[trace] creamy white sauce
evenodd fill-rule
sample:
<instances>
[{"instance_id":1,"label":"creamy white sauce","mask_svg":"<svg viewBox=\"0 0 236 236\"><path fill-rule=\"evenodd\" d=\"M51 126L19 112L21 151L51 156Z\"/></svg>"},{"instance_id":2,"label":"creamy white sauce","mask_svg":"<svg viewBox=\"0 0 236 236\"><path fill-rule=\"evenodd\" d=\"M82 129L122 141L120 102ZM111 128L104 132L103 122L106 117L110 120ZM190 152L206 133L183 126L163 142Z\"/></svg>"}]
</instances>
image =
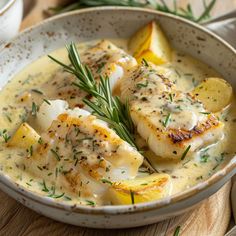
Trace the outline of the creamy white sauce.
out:
<instances>
[{"instance_id":1,"label":"creamy white sauce","mask_svg":"<svg viewBox=\"0 0 236 236\"><path fill-rule=\"evenodd\" d=\"M21 72L3 88L0 94L0 127L12 135L20 124L29 117L28 123L40 133L43 129L37 125L34 118L28 115L31 111L32 101L39 105L43 102L43 99L65 99L69 104L70 108L80 105L81 101L80 93L77 88L67 85L69 81L73 81L73 78L68 74L62 71L60 67L45 56L28 66ZM214 145L208 149L196 154L194 158L187 158L180 162L164 160L156 156L149 150L145 153L158 171L170 174L173 182L173 194L180 192L208 178L214 173L228 163L236 153L236 147L234 139L236 131L236 101L233 100L232 105L225 111L216 115L225 123L224 133L225 137L216 145ZM217 76L218 74L208 66L182 53L173 51L173 61L164 67L169 68L167 77L174 83L179 90L187 92L194 88L201 81L207 77ZM7 175L14 181L30 190L40 194L47 195L42 189L42 183L43 176L38 177L29 172L25 166L22 166L22 158L25 158L24 154L24 150L17 148L7 148L3 140L1 138L0 149L0 171ZM59 201L67 201L72 204L77 203L82 203L82 200L71 192L66 192L65 197L54 200ZM52 53L53 56L68 63L65 49L60 49ZM110 40L126 50L127 46L126 40ZM107 204L106 199L99 199L95 197L96 204ZM87 44L80 44L79 49L82 53L91 43ZM44 93L42 95L31 90L36 89ZM191 122L186 124L187 126L191 126ZM146 175L140 171L140 175Z\"/></svg>"}]
</instances>

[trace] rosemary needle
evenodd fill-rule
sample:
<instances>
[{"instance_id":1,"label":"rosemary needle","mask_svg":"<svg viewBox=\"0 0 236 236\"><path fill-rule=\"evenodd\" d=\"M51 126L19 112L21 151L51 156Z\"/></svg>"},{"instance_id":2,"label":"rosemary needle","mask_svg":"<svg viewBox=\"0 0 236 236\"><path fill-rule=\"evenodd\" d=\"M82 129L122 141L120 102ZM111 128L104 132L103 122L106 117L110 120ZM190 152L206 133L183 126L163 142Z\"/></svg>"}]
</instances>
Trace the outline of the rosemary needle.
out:
<instances>
[{"instance_id":1,"label":"rosemary needle","mask_svg":"<svg viewBox=\"0 0 236 236\"><path fill-rule=\"evenodd\" d=\"M178 9L176 0L173 0L173 8L171 8L167 5L165 0L160 0L159 2L151 0L142 1L138 0L119 0L121 1L113 0L83 0L75 1L75 0L71 3L64 6L60 6L53 8L49 8L49 13L54 14L58 14L74 10L88 7L107 6L114 6L145 7L155 9L155 10L164 12L182 17L195 22L199 23L206 19L210 17L210 13L216 2L216 0L211 0L211 2L207 4L205 0L202 0L204 9L202 13L201 13L199 17L196 17L193 12L191 4L187 4L186 8L179 8Z\"/></svg>"}]
</instances>

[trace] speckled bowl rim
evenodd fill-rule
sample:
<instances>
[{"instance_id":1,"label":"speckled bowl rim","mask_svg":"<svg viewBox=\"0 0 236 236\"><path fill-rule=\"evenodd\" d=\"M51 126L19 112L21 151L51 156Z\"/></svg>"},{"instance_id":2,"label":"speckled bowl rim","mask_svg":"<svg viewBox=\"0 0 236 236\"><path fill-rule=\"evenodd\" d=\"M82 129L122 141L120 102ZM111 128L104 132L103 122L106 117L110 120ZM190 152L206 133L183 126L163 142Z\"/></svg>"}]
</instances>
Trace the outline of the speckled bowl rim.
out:
<instances>
[{"instance_id":1,"label":"speckled bowl rim","mask_svg":"<svg viewBox=\"0 0 236 236\"><path fill-rule=\"evenodd\" d=\"M4 185L20 195L33 201L49 207L50 207L75 213L86 214L102 215L127 214L154 210L166 207L173 204L184 201L207 189L208 188L217 183L224 178L229 178L236 173L236 154L227 164L226 166L218 171L205 181L198 184L180 193L173 195L169 197L154 201L130 205L119 205L97 206L93 207L89 206L85 206L78 204L73 205L63 202L55 201L54 199L37 194L27 189L12 181L8 176L1 173L0 176L0 182ZM122 11L124 10L132 12L149 13L158 15L176 20L188 25L201 31L216 39L222 45L233 52L236 58L236 50L226 42L218 36L205 28L199 25L179 17L169 14L149 9L124 7L96 7L92 8L84 9L62 14L48 19L36 25L25 30L15 37L15 39L26 33L31 31L31 30L52 22L63 17L75 15L83 13L89 13L97 10L101 11ZM0 51L5 49L3 47ZM14 42L14 38L12 41Z\"/></svg>"},{"instance_id":2,"label":"speckled bowl rim","mask_svg":"<svg viewBox=\"0 0 236 236\"><path fill-rule=\"evenodd\" d=\"M16 1L17 0L11 0L7 2L2 6L4 7L0 8L0 16L4 14Z\"/></svg>"}]
</instances>

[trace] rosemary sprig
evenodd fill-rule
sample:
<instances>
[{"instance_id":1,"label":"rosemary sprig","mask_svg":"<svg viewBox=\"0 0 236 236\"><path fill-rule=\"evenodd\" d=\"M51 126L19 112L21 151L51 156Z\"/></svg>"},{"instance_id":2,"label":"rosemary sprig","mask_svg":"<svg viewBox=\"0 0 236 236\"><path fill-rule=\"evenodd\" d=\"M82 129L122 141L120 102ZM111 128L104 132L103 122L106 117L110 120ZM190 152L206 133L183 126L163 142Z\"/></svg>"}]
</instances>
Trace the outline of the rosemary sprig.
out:
<instances>
[{"instance_id":1,"label":"rosemary sprig","mask_svg":"<svg viewBox=\"0 0 236 236\"><path fill-rule=\"evenodd\" d=\"M49 55L51 59L63 67L65 71L72 74L77 77L77 82L73 83L74 85L78 87L82 90L93 96L92 101L85 98L83 99L84 103L88 105L92 110L95 115L100 119L108 123L111 128L116 132L119 137L127 142L132 146L138 150L138 148L134 141L133 135L134 133L134 126L130 116L128 100L123 104L117 95L113 97L111 91L108 77L104 78L105 77L100 76L100 81L96 82L88 66L82 64L79 54L74 43L72 43L66 46L71 66L69 66ZM156 172L155 168L151 166L150 162L145 158L144 163L151 171Z\"/></svg>"},{"instance_id":2,"label":"rosemary sprig","mask_svg":"<svg viewBox=\"0 0 236 236\"><path fill-rule=\"evenodd\" d=\"M52 60L64 67L66 71L76 76L78 80L74 85L78 87L82 90L93 96L93 100L89 100L85 98L83 99L84 103L88 105L93 111L95 115L96 114L98 118L103 120L109 124L116 132L122 139L126 141L134 147L137 148L137 147L131 134L134 132L134 127L132 121L130 117L129 111L128 100L124 105L118 97L114 97L112 96L109 82L109 78L100 77L100 81L98 84L95 80L90 70L87 66L82 64L80 59L79 54L74 43L70 43L72 44L67 45L68 54L72 67L68 66L61 62L51 56L49 56Z\"/></svg>"},{"instance_id":3,"label":"rosemary sprig","mask_svg":"<svg viewBox=\"0 0 236 236\"><path fill-rule=\"evenodd\" d=\"M210 17L210 13L216 2L216 0L212 0L208 5L205 0L202 0L204 9L200 16L196 17L193 12L191 4L189 4L184 8L179 8L178 9L176 0L173 0L173 8L171 8L167 5L165 0L160 0L159 4L154 0L147 0L142 2L139 0L119 0L121 1L113 0L76 0L71 3L67 5L53 8L49 8L49 12L53 14L58 14L73 10L80 9L88 7L107 6L118 6L141 7L145 7L154 9L160 11L179 16L195 22L199 23Z\"/></svg>"},{"instance_id":4,"label":"rosemary sprig","mask_svg":"<svg viewBox=\"0 0 236 236\"><path fill-rule=\"evenodd\" d=\"M141 7L145 7L149 5L148 1L146 1L143 3L142 3L138 0L119 0L121 1L113 0L74 0L72 3L62 6L55 7L47 9L53 14L59 14L70 11L80 9L89 7L108 6L122 6Z\"/></svg>"}]
</instances>

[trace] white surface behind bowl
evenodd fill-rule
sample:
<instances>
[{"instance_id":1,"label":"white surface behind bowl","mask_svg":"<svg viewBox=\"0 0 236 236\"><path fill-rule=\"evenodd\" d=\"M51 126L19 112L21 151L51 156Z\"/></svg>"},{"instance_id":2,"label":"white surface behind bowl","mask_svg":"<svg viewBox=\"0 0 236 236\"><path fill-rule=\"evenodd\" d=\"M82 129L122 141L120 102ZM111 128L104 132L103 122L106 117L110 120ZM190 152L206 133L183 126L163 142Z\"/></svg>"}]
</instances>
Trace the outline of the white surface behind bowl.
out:
<instances>
[{"instance_id":1,"label":"white surface behind bowl","mask_svg":"<svg viewBox=\"0 0 236 236\"><path fill-rule=\"evenodd\" d=\"M15 36L18 32L22 18L23 12L23 1L21 0L13 0L3 1L1 0L0 7L0 43L8 40Z\"/></svg>"}]
</instances>

